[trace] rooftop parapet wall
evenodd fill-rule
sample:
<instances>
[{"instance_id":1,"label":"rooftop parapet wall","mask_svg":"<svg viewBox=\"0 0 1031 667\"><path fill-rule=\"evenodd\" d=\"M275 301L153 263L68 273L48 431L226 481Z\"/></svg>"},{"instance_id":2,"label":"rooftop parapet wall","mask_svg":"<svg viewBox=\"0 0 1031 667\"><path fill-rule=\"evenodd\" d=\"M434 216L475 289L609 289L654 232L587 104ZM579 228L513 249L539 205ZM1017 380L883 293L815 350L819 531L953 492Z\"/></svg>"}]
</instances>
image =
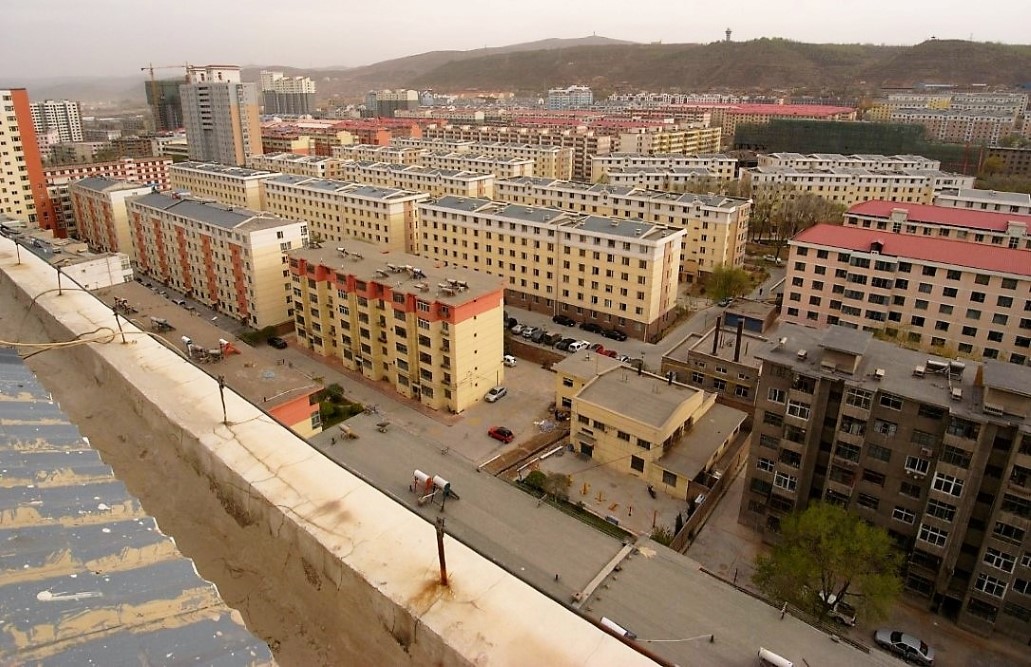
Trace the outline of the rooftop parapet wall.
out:
<instances>
[{"instance_id":1,"label":"rooftop parapet wall","mask_svg":"<svg viewBox=\"0 0 1031 667\"><path fill-rule=\"evenodd\" d=\"M642 665L654 663L451 538L445 538L451 585L440 587L434 528L355 476L343 470L231 390L225 390L226 425L216 380L123 320L126 338L48 351L67 368L67 382L78 382L78 391L102 395L105 406L92 417L103 418L108 412L147 426L119 444L121 457L136 461L132 475L143 475L146 484L170 486L175 508L147 507L188 553L191 536L175 534L175 518L188 522L194 530L219 533L226 573L249 567L254 554L271 554L276 566L260 573L264 600L282 605L281 613L323 645L327 660L361 664L422 665L511 664ZM99 328L117 329L112 312L92 296L67 284L59 295L55 270L24 251L18 264L13 243L0 238L0 290L14 296L54 342L95 337ZM273 631L251 617L249 590L240 605L252 630L267 637ZM217 574L202 573L222 588ZM161 511L177 513L164 522ZM120 478L125 471L112 463Z\"/></svg>"}]
</instances>

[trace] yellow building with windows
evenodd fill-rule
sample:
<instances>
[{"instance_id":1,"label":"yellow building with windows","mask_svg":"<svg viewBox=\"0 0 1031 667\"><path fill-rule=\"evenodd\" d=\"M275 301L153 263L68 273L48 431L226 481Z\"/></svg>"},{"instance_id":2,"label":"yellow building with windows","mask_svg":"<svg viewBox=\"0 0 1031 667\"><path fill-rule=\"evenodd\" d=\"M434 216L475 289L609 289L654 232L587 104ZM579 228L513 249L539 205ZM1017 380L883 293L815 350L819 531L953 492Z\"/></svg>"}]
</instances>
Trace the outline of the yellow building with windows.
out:
<instances>
[{"instance_id":1,"label":"yellow building with windows","mask_svg":"<svg viewBox=\"0 0 1031 667\"><path fill-rule=\"evenodd\" d=\"M266 181L266 210L277 215L303 220L309 223L313 237L325 243L338 243L351 239L359 239L379 245L384 250L416 252L419 246L418 229L419 204L429 199L429 194L344 181L308 178L290 174L280 174Z\"/></svg>"},{"instance_id":2,"label":"yellow building with windows","mask_svg":"<svg viewBox=\"0 0 1031 667\"><path fill-rule=\"evenodd\" d=\"M570 355L555 365L556 404L570 411L570 441L576 451L609 469L631 475L675 498L699 502L691 487L691 481L701 473L710 472L716 462L739 435L748 415L741 411L716 403L717 395L648 373L641 372L611 358L584 351Z\"/></svg>"},{"instance_id":3,"label":"yellow building with windows","mask_svg":"<svg viewBox=\"0 0 1031 667\"><path fill-rule=\"evenodd\" d=\"M566 314L580 321L597 323L604 327L618 329L635 338L654 339L674 318L683 231L669 226L597 216L580 216L558 210L478 199L446 197L420 204L422 255L430 260L463 267L503 277L508 305L551 314Z\"/></svg>"},{"instance_id":4,"label":"yellow building with windows","mask_svg":"<svg viewBox=\"0 0 1031 667\"><path fill-rule=\"evenodd\" d=\"M226 315L255 328L278 325L292 318L289 272L284 252L309 244L308 226L300 221L284 219L261 213L159 193L152 193L128 200L127 207L138 272L153 277Z\"/></svg>"},{"instance_id":5,"label":"yellow building with windows","mask_svg":"<svg viewBox=\"0 0 1031 667\"><path fill-rule=\"evenodd\" d=\"M527 175L568 180L573 176L574 148L569 146L545 145L530 143L513 143L498 141L475 142L469 141L454 141L408 138L397 138L392 141L392 146L420 149L439 154L465 153L488 158L501 158L533 161L533 172L515 174L511 176ZM418 163L424 166L462 169L483 170L475 166L450 166L432 162L428 156L422 156ZM494 172L499 178L511 177ZM458 159L452 156L446 159Z\"/></svg>"},{"instance_id":6,"label":"yellow building with windows","mask_svg":"<svg viewBox=\"0 0 1031 667\"><path fill-rule=\"evenodd\" d=\"M125 181L101 177L90 177L73 182L69 189L78 237L96 251L116 253L123 253L130 258L135 258L135 248L132 242L126 203L129 198L153 192L151 187Z\"/></svg>"},{"instance_id":7,"label":"yellow building with windows","mask_svg":"<svg viewBox=\"0 0 1031 667\"><path fill-rule=\"evenodd\" d=\"M420 157L427 150L422 147L388 146L369 144L354 144L350 145L334 146L332 150L333 157L343 160L349 160L411 165L420 164Z\"/></svg>"},{"instance_id":8,"label":"yellow building with windows","mask_svg":"<svg viewBox=\"0 0 1031 667\"><path fill-rule=\"evenodd\" d=\"M525 205L558 209L576 214L605 216L628 220L637 220L685 229L681 254L681 279L691 283L721 265L742 266L744 261L751 201L715 195L680 194L601 184L589 184L558 180L521 178L503 180L496 183L497 199Z\"/></svg>"},{"instance_id":9,"label":"yellow building with windows","mask_svg":"<svg viewBox=\"0 0 1031 667\"><path fill-rule=\"evenodd\" d=\"M299 344L321 355L341 360L344 366L372 380L388 382L400 394L433 409L459 413L482 400L489 388L504 383L503 285L499 278L455 267L438 267L424 258L403 253L387 252L369 244L353 241L339 248L304 249L289 253L295 325Z\"/></svg>"},{"instance_id":10,"label":"yellow building with windows","mask_svg":"<svg viewBox=\"0 0 1031 667\"><path fill-rule=\"evenodd\" d=\"M718 153L680 154L643 154L620 152L604 155L596 155L591 158L590 178L592 183L605 181L609 183L642 187L650 187L648 183L627 182L634 176L639 179L643 178L648 174L654 174L653 178L659 178L669 182L671 186L679 182L683 185L690 176L707 176L721 180L731 180L737 177L738 162L736 158ZM674 189L671 187L662 187L657 189Z\"/></svg>"},{"instance_id":11,"label":"yellow building with windows","mask_svg":"<svg viewBox=\"0 0 1031 667\"><path fill-rule=\"evenodd\" d=\"M256 211L265 210L264 183L269 177L276 176L275 172L212 163L190 162L183 162L172 165L168 168L171 188L183 194L202 199L211 199L227 205Z\"/></svg>"},{"instance_id":12,"label":"yellow building with windows","mask_svg":"<svg viewBox=\"0 0 1031 667\"><path fill-rule=\"evenodd\" d=\"M618 142L618 152L623 153L648 154L690 154L716 152L721 148L722 129L718 127L710 127L700 124L689 124L685 127L679 126L658 128L650 127L638 127L629 132L620 132Z\"/></svg>"},{"instance_id":13,"label":"yellow building with windows","mask_svg":"<svg viewBox=\"0 0 1031 667\"><path fill-rule=\"evenodd\" d=\"M434 197L448 196L493 198L495 178L494 173L488 173L410 165L353 161L339 161L337 168L340 178L382 187L401 189L427 193Z\"/></svg>"},{"instance_id":14,"label":"yellow building with windows","mask_svg":"<svg viewBox=\"0 0 1031 667\"><path fill-rule=\"evenodd\" d=\"M317 178L323 178L336 179L340 178L340 160L335 158L312 155L302 155L294 153L271 153L260 155L248 156L247 163L248 168L276 173L285 173Z\"/></svg>"}]
</instances>

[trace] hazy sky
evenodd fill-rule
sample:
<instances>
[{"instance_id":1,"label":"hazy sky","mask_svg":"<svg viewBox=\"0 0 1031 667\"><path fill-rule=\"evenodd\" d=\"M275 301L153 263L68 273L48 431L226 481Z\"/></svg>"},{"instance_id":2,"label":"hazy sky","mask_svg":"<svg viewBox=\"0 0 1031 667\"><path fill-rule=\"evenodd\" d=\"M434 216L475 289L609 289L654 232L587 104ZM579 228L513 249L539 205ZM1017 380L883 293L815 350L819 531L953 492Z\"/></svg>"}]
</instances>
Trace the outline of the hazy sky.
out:
<instances>
[{"instance_id":1,"label":"hazy sky","mask_svg":"<svg viewBox=\"0 0 1031 667\"><path fill-rule=\"evenodd\" d=\"M355 66L433 50L464 50L558 37L582 37L592 34L637 42L704 43L722 39L725 28L732 28L735 42L766 36L813 42L913 44L932 37L1015 43L1030 43L1031 5L1027 0L868 0L849 2L830 0L641 0L634 2L607 0L383 0L173 0L158 3L147 0L3 0L3 18L0 30L0 85L17 85L20 77L79 75L133 75L144 65L227 63L244 65Z\"/></svg>"}]
</instances>

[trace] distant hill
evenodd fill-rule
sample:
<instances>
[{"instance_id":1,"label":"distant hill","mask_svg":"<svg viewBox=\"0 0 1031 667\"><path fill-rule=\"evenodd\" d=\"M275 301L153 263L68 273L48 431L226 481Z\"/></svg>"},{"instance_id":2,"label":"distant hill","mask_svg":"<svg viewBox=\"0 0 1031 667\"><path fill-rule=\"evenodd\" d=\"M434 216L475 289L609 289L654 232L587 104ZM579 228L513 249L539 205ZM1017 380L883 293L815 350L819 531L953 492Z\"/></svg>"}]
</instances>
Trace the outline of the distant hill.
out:
<instances>
[{"instance_id":1,"label":"distant hill","mask_svg":"<svg viewBox=\"0 0 1031 667\"><path fill-rule=\"evenodd\" d=\"M297 68L286 66L247 66L241 72L245 81L257 81L261 69L279 69L292 76L310 76L317 83L319 101L333 97L356 102L368 90L385 88L514 90L521 93L539 94L551 87L576 83L590 85L600 92L649 90L690 91L719 90L778 90L816 93L823 91L873 92L882 87L904 87L924 83L1001 86L1021 85L1031 79L1031 45L1010 45L952 40L930 40L914 46L883 46L860 44L813 44L766 38L743 42L718 42L707 44L639 44L594 36L577 39L550 39L507 46L463 51L435 51L353 68ZM139 78L52 80L26 83L33 99L63 98L87 101L131 98L142 103L146 76L142 72Z\"/></svg>"}]
</instances>

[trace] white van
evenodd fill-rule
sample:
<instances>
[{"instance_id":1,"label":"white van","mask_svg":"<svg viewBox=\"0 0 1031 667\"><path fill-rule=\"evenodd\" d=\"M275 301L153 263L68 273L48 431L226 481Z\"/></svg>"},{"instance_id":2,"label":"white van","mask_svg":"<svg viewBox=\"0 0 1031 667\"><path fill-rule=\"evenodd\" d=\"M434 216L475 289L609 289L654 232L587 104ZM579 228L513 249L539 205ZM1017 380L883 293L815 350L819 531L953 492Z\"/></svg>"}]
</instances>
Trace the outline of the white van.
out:
<instances>
[{"instance_id":1,"label":"white van","mask_svg":"<svg viewBox=\"0 0 1031 667\"><path fill-rule=\"evenodd\" d=\"M768 649L760 647L758 652L759 664L765 667L794 667L794 663Z\"/></svg>"},{"instance_id":2,"label":"white van","mask_svg":"<svg viewBox=\"0 0 1031 667\"><path fill-rule=\"evenodd\" d=\"M577 352L585 349L589 347L590 343L587 341L581 340L570 344L568 348L569 352Z\"/></svg>"}]
</instances>

